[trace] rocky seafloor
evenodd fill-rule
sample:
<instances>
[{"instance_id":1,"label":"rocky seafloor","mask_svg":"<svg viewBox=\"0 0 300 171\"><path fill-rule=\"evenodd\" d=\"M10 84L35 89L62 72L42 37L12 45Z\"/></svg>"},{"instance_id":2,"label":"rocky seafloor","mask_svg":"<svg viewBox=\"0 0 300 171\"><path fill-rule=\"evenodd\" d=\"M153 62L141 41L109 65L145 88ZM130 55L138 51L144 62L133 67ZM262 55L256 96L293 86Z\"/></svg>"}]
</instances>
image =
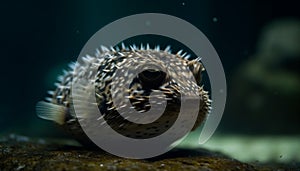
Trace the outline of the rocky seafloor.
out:
<instances>
[{"instance_id":1,"label":"rocky seafloor","mask_svg":"<svg viewBox=\"0 0 300 171\"><path fill-rule=\"evenodd\" d=\"M218 170L222 171L229 170L245 170L249 171L256 170L266 171L273 170L279 171L284 170L300 170L299 165L282 165L274 163L265 164L259 163L244 163L220 153L199 148L195 149L185 149L181 148L174 149L164 155L149 159L143 160L127 159L114 156L100 150L90 149L79 146L71 140L29 138L12 134L1 138L0 141L0 170L41 170L45 171L76 170L88 170L131 171L139 170L164 171L181 171L188 170L207 171Z\"/></svg>"}]
</instances>

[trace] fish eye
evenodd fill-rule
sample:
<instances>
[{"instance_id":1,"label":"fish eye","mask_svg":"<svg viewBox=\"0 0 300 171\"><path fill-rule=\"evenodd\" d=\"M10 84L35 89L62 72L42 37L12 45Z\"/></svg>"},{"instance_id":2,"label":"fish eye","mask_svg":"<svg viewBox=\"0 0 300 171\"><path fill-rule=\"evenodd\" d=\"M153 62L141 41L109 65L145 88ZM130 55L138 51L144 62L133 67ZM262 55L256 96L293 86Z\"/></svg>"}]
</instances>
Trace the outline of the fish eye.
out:
<instances>
[{"instance_id":1,"label":"fish eye","mask_svg":"<svg viewBox=\"0 0 300 171\"><path fill-rule=\"evenodd\" d=\"M148 69L146 70L145 70L138 75L139 80L140 80L143 85L144 86L148 88L157 88L161 85L162 85L166 78L166 73L162 71L152 69Z\"/></svg>"}]
</instances>

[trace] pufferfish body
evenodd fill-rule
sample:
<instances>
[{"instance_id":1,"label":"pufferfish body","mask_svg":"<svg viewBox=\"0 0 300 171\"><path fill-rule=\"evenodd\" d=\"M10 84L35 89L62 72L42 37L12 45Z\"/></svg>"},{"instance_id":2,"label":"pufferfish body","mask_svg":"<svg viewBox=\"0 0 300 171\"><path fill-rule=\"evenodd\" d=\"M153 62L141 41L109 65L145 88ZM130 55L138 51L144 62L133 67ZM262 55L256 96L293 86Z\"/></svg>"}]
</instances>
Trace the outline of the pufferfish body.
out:
<instances>
[{"instance_id":1,"label":"pufferfish body","mask_svg":"<svg viewBox=\"0 0 300 171\"><path fill-rule=\"evenodd\" d=\"M94 67L96 72L93 82L95 93L96 104L102 116L107 124L118 133L131 138L142 139L152 138L161 134L168 130L175 122L180 112L181 96L183 89L196 92L200 100L199 112L197 116L193 130L200 126L205 119L210 110L210 100L208 94L201 85L201 72L205 70L199 59L189 60L190 56L185 54L180 51L176 54L172 54L168 47L164 50L160 50L158 45L154 50L148 46L139 48L135 46L128 48L122 44L122 48L107 48L103 46L97 50L94 56L86 56L81 58L81 62L75 63L71 63L69 71L64 71L63 75L58 77L55 90L48 92L49 96L43 101L38 102L36 106L37 114L40 118L53 121L59 125L66 131L72 135L82 144L89 145L93 144L85 134L79 123L79 119L84 119L89 113L89 102L84 100L84 98L78 98L82 113L75 113L72 95L72 84L79 78L85 77L88 78L91 74L88 68ZM118 109L128 107L123 102L122 97L129 100L132 108L139 113L143 113L151 110L151 104L160 105L159 101L151 101L150 97L155 92L162 92L158 97L166 101L166 107L162 115L152 123L143 124L132 122L118 112ZM196 82L184 81L176 82L176 78L185 73L187 68L190 71ZM151 68L145 67L142 72L135 75L129 73L140 66L146 66L151 64ZM125 75L131 75L130 80L126 80L115 72L118 70ZM86 85L82 85L82 97L88 88ZM123 86L124 81L129 82L129 87ZM111 87L117 87L114 91ZM121 102L116 104L113 102ZM83 99L81 104L80 99ZM163 60L168 62L161 62Z\"/></svg>"}]
</instances>

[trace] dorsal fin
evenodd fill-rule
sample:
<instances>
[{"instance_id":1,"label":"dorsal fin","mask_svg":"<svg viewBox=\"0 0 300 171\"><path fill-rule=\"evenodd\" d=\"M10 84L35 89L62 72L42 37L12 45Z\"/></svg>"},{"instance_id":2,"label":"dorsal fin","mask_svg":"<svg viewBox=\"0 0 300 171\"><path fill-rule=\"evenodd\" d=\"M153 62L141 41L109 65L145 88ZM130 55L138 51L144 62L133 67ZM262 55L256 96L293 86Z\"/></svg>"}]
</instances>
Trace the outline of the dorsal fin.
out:
<instances>
[{"instance_id":1,"label":"dorsal fin","mask_svg":"<svg viewBox=\"0 0 300 171\"><path fill-rule=\"evenodd\" d=\"M55 122L61 125L64 124L65 120L65 116L66 114L67 108L63 106L51 103L43 101L39 101L36 105L36 110L38 117L39 117L46 120L50 120Z\"/></svg>"}]
</instances>

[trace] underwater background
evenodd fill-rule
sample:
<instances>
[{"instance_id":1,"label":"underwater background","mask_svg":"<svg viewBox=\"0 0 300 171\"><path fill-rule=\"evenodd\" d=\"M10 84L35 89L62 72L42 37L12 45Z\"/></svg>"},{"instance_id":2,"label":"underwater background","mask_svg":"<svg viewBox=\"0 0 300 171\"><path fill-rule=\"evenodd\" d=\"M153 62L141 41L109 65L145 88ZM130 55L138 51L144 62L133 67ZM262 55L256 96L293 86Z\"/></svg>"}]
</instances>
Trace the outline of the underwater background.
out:
<instances>
[{"instance_id":1,"label":"underwater background","mask_svg":"<svg viewBox=\"0 0 300 171\"><path fill-rule=\"evenodd\" d=\"M93 34L107 24L120 18L130 15L149 12L169 14L183 19L194 25L204 33L216 49L222 62L226 75L228 91L225 111L220 124L215 134L205 147L219 150L245 160L275 160L293 162L300 162L300 79L299 75L300 61L300 17L299 6L296 1L276 1L240 0L222 1L213 0L207 1L186 0L162 1L130 1L112 0L110 1L28 1L2 2L0 7L1 27L1 64L0 71L2 79L0 86L2 96L0 104L0 135L17 134L33 137L67 137L53 123L37 118L35 111L35 104L44 98L47 91L53 88L58 75L62 73L62 69L66 69L69 62L76 60L83 46ZM145 38L139 37L124 41L128 44L135 43L149 43L153 46L159 44L163 47L169 44L173 45L174 53L182 48L180 44L167 39L153 36ZM200 130L186 140L182 146L195 147ZM244 153L245 148L254 153ZM203 79L209 86L209 78ZM259 158L265 154L269 156Z\"/></svg>"}]
</instances>

